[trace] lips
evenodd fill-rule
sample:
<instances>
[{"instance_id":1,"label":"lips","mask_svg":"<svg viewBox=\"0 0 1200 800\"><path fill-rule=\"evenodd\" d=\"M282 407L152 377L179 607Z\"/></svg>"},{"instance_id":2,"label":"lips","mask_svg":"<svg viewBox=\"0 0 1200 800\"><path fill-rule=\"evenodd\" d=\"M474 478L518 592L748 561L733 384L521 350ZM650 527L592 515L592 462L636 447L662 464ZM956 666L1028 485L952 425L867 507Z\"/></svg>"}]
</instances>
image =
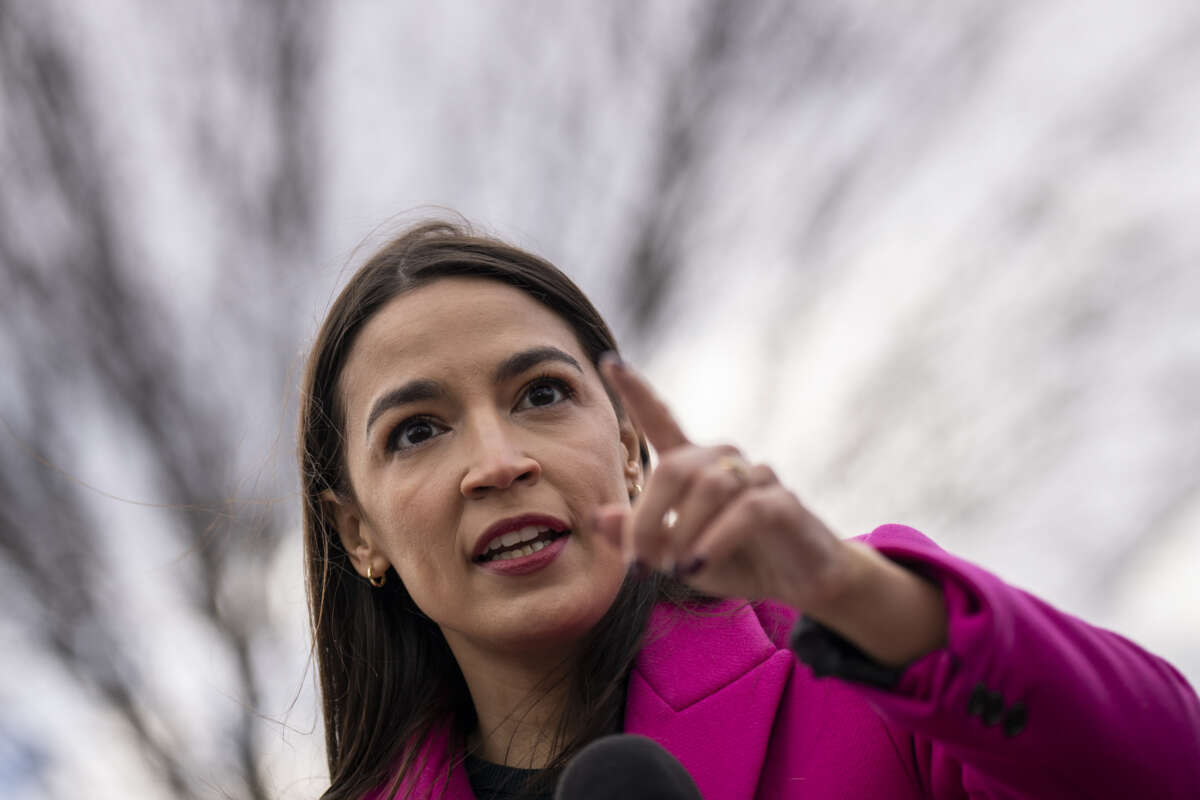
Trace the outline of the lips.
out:
<instances>
[{"instance_id":1,"label":"lips","mask_svg":"<svg viewBox=\"0 0 1200 800\"><path fill-rule=\"evenodd\" d=\"M493 541L507 534L518 532L525 528L534 527L561 533L569 530L567 524L560 519L550 515L535 513L531 513L508 518L498 521L487 528L477 541L472 554L472 560L478 562L484 557Z\"/></svg>"}]
</instances>

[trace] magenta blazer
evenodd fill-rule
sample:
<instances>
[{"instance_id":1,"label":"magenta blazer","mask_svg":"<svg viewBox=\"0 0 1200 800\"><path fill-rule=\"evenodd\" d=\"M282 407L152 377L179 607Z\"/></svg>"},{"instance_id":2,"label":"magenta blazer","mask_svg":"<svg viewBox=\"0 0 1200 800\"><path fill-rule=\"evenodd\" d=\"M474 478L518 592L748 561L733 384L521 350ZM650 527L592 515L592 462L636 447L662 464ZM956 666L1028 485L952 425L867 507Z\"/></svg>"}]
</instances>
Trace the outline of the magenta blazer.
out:
<instances>
[{"instance_id":1,"label":"magenta blazer","mask_svg":"<svg viewBox=\"0 0 1200 800\"><path fill-rule=\"evenodd\" d=\"M952 556L910 527L887 525L860 539L942 585L949 613L948 645L909 666L897 688L886 692L830 678L819 679L787 649L787 638L798 611L772 603L724 602L721 615L692 615L668 606L657 607L629 682L624 730L654 739L677 757L694 778L705 800L887 798L891 800L969 798L1200 798L1200 699L1176 669L1125 639L1059 611L977 567ZM422 766L398 796L474 800L465 772L443 733L431 737L418 759Z\"/></svg>"}]
</instances>

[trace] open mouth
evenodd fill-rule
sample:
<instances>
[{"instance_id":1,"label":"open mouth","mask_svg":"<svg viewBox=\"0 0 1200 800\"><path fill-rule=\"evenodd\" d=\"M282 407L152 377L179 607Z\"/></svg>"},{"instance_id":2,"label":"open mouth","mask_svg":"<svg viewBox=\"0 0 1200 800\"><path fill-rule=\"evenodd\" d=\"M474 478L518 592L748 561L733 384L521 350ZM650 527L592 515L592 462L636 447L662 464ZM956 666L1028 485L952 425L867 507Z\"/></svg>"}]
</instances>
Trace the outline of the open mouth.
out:
<instances>
[{"instance_id":1,"label":"open mouth","mask_svg":"<svg viewBox=\"0 0 1200 800\"><path fill-rule=\"evenodd\" d=\"M507 533L492 540L485 552L475 558L475 563L509 560L531 555L547 546L554 541L570 534L569 530L556 531L544 526L529 526Z\"/></svg>"}]
</instances>

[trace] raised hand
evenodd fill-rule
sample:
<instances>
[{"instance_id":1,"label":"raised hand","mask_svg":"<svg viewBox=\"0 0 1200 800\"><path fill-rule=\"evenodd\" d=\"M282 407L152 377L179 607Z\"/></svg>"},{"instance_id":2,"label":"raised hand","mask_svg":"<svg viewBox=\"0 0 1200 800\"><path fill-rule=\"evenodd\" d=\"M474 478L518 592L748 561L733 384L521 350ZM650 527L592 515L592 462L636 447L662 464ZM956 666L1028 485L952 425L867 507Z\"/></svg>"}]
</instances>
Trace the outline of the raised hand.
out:
<instances>
[{"instance_id":1,"label":"raised hand","mask_svg":"<svg viewBox=\"0 0 1200 800\"><path fill-rule=\"evenodd\" d=\"M601 373L619 397L628 413L659 454L659 463L632 507L607 506L596 511L596 528L620 547L630 565L669 571L700 590L714 595L775 599L800 608L816 608L827 602L845 585L851 565L846 546L779 481L770 466L750 463L731 445L704 446L693 444L647 381L617 359L606 355L601 362Z\"/></svg>"}]
</instances>

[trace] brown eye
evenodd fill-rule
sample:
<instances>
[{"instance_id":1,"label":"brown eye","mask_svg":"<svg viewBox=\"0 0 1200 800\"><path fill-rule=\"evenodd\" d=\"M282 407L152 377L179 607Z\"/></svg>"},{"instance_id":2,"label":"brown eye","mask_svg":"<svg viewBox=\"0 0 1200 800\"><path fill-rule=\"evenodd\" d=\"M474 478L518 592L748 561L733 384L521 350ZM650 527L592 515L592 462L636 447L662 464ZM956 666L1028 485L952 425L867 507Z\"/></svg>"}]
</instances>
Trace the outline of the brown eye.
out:
<instances>
[{"instance_id":1,"label":"brown eye","mask_svg":"<svg viewBox=\"0 0 1200 800\"><path fill-rule=\"evenodd\" d=\"M518 405L518 409L545 407L554 405L572 396L572 390L564 381L553 378L543 378L531 384L524 394L522 400Z\"/></svg>"},{"instance_id":2,"label":"brown eye","mask_svg":"<svg viewBox=\"0 0 1200 800\"><path fill-rule=\"evenodd\" d=\"M404 435L411 444L416 444L434 436L433 427L427 421L421 420L414 423L406 427Z\"/></svg>"},{"instance_id":3,"label":"brown eye","mask_svg":"<svg viewBox=\"0 0 1200 800\"><path fill-rule=\"evenodd\" d=\"M431 419L420 417L406 419L398 425L389 436L387 443L387 450L403 450L415 447L433 438L445 429L442 426Z\"/></svg>"},{"instance_id":4,"label":"brown eye","mask_svg":"<svg viewBox=\"0 0 1200 800\"><path fill-rule=\"evenodd\" d=\"M550 405L558 399L558 390L554 387L547 385L542 385L533 388L529 394L530 403L535 406Z\"/></svg>"}]
</instances>

